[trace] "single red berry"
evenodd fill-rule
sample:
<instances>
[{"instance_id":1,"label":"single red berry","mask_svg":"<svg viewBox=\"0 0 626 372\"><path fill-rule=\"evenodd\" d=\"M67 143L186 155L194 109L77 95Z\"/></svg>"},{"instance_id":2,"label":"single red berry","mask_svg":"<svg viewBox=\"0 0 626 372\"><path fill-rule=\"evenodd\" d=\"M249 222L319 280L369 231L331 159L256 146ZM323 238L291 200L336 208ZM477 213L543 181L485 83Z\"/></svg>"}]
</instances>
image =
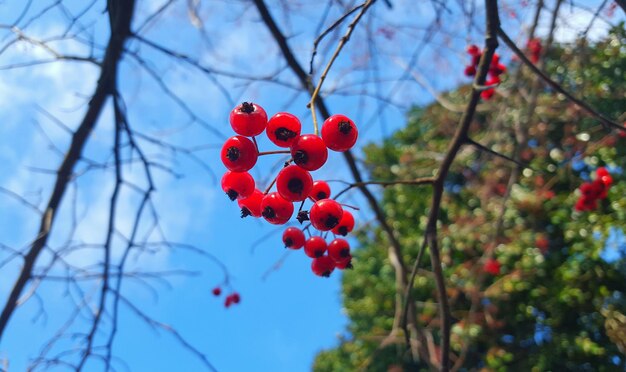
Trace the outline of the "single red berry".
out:
<instances>
[{"instance_id":1,"label":"single red berry","mask_svg":"<svg viewBox=\"0 0 626 372\"><path fill-rule=\"evenodd\" d=\"M469 77L472 76L474 76L476 73L476 67L472 65L467 65L464 71L464 74Z\"/></svg>"},{"instance_id":2,"label":"single red berry","mask_svg":"<svg viewBox=\"0 0 626 372\"><path fill-rule=\"evenodd\" d=\"M328 244L328 256L332 258L336 262L342 261L349 257L350 257L350 248L349 244L346 240L341 238L336 238L332 242Z\"/></svg>"},{"instance_id":3,"label":"single red berry","mask_svg":"<svg viewBox=\"0 0 626 372\"><path fill-rule=\"evenodd\" d=\"M305 243L305 236L302 230L295 227L288 227L284 232L282 238L286 248L295 249L300 249Z\"/></svg>"},{"instance_id":4,"label":"single red berry","mask_svg":"<svg viewBox=\"0 0 626 372\"><path fill-rule=\"evenodd\" d=\"M330 230L339 224L343 214L343 210L340 204L334 200L330 199L325 199L317 201L311 208L309 215L313 227L324 232Z\"/></svg>"},{"instance_id":5,"label":"single red berry","mask_svg":"<svg viewBox=\"0 0 626 372\"><path fill-rule=\"evenodd\" d=\"M261 203L265 195L259 189L255 189L251 195L247 198L238 200L238 204L241 209L241 217L243 218L248 216L259 217L262 215Z\"/></svg>"},{"instance_id":6,"label":"single red berry","mask_svg":"<svg viewBox=\"0 0 626 372\"><path fill-rule=\"evenodd\" d=\"M356 143L358 136L358 131L353 121L344 115L333 115L324 121L321 131L321 134L326 147L334 151L340 152L344 152L350 149Z\"/></svg>"},{"instance_id":7,"label":"single red berry","mask_svg":"<svg viewBox=\"0 0 626 372\"><path fill-rule=\"evenodd\" d=\"M500 57L499 56L497 53L494 53L492 57L491 65L497 65L499 62Z\"/></svg>"},{"instance_id":8,"label":"single red berry","mask_svg":"<svg viewBox=\"0 0 626 372\"><path fill-rule=\"evenodd\" d=\"M233 129L237 134L250 137L258 135L264 131L268 121L266 112L262 107L254 103L248 102L244 102L232 110L230 114L230 123Z\"/></svg>"},{"instance_id":9,"label":"single red berry","mask_svg":"<svg viewBox=\"0 0 626 372\"><path fill-rule=\"evenodd\" d=\"M232 298L229 296L228 295L225 299L224 307L229 308L232 304Z\"/></svg>"},{"instance_id":10,"label":"single red berry","mask_svg":"<svg viewBox=\"0 0 626 372\"><path fill-rule=\"evenodd\" d=\"M331 193L330 188L327 182L319 180L318 181L314 181L313 184L312 189L309 195L314 201L316 201L329 198Z\"/></svg>"},{"instance_id":11,"label":"single red berry","mask_svg":"<svg viewBox=\"0 0 626 372\"><path fill-rule=\"evenodd\" d=\"M219 296L221 293L221 289L220 287L217 287L213 288L212 292L214 296Z\"/></svg>"},{"instance_id":12,"label":"single red berry","mask_svg":"<svg viewBox=\"0 0 626 372\"><path fill-rule=\"evenodd\" d=\"M500 270L501 266L499 262L496 259L490 258L488 259L487 259L484 265L484 271L490 274L495 276L500 274Z\"/></svg>"},{"instance_id":13,"label":"single red berry","mask_svg":"<svg viewBox=\"0 0 626 372\"><path fill-rule=\"evenodd\" d=\"M257 148L251 140L242 136L233 136L226 140L221 151L221 159L228 170L236 172L245 172L251 169L256 163L258 156Z\"/></svg>"},{"instance_id":14,"label":"single red berry","mask_svg":"<svg viewBox=\"0 0 626 372\"><path fill-rule=\"evenodd\" d=\"M350 255L344 259L340 261L335 262L335 267L338 269L342 270L347 269L351 269L353 268L352 261L352 256Z\"/></svg>"},{"instance_id":15,"label":"single red berry","mask_svg":"<svg viewBox=\"0 0 626 372\"><path fill-rule=\"evenodd\" d=\"M280 112L269 119L266 130L266 133L271 142L280 147L286 148L291 146L297 139L300 135L301 131L301 124L298 118L294 115L284 112Z\"/></svg>"},{"instance_id":16,"label":"single red berry","mask_svg":"<svg viewBox=\"0 0 626 372\"><path fill-rule=\"evenodd\" d=\"M227 171L223 176L221 182L221 187L231 200L240 199L244 199L252 195L255 189L255 182L252 176L247 172L237 172Z\"/></svg>"},{"instance_id":17,"label":"single red berry","mask_svg":"<svg viewBox=\"0 0 626 372\"><path fill-rule=\"evenodd\" d=\"M333 260L328 256L322 256L313 259L311 265L312 270L316 275L325 277L329 277L335 268L335 264Z\"/></svg>"},{"instance_id":18,"label":"single red berry","mask_svg":"<svg viewBox=\"0 0 626 372\"><path fill-rule=\"evenodd\" d=\"M340 220L338 225L333 228L332 231L335 234L345 236L354 229L355 221L353 215L348 211L344 209L341 220Z\"/></svg>"},{"instance_id":19,"label":"single red berry","mask_svg":"<svg viewBox=\"0 0 626 372\"><path fill-rule=\"evenodd\" d=\"M274 192L266 195L261 202L261 214L266 220L272 224L284 224L290 219L294 211L293 203L285 199L276 192Z\"/></svg>"},{"instance_id":20,"label":"single red berry","mask_svg":"<svg viewBox=\"0 0 626 372\"><path fill-rule=\"evenodd\" d=\"M240 295L236 292L235 292L230 295L233 303L238 304L240 301Z\"/></svg>"},{"instance_id":21,"label":"single red berry","mask_svg":"<svg viewBox=\"0 0 626 372\"><path fill-rule=\"evenodd\" d=\"M468 54L472 55L476 55L480 53L480 50L478 46L473 44L469 46L468 46L467 50Z\"/></svg>"},{"instance_id":22,"label":"single red berry","mask_svg":"<svg viewBox=\"0 0 626 372\"><path fill-rule=\"evenodd\" d=\"M306 134L297 138L297 139L291 148L291 154L294 160L295 164L308 171L313 171L318 169L323 166L326 161L328 156L328 152L323 140L318 136L311 134Z\"/></svg>"},{"instance_id":23,"label":"single red berry","mask_svg":"<svg viewBox=\"0 0 626 372\"><path fill-rule=\"evenodd\" d=\"M323 256L327 249L327 244L323 237L317 236L313 236L304 242L304 251L307 256L313 258L319 257Z\"/></svg>"},{"instance_id":24,"label":"single red berry","mask_svg":"<svg viewBox=\"0 0 626 372\"><path fill-rule=\"evenodd\" d=\"M481 96L484 100L488 100L492 98L492 97L495 93L495 89L491 88L486 90L485 89L482 93L481 91Z\"/></svg>"},{"instance_id":25,"label":"single red berry","mask_svg":"<svg viewBox=\"0 0 626 372\"><path fill-rule=\"evenodd\" d=\"M313 181L309 172L296 165L291 165L282 169L277 176L276 184L278 193L284 198L293 202L306 200L313 186Z\"/></svg>"}]
</instances>

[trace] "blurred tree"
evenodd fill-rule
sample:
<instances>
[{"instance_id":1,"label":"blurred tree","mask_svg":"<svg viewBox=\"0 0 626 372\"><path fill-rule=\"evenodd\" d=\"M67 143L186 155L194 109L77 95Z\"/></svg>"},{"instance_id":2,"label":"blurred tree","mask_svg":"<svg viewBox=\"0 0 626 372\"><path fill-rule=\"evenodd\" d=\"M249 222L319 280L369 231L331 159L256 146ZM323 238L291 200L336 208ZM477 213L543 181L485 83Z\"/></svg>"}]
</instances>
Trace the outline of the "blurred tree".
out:
<instances>
[{"instance_id":1,"label":"blurred tree","mask_svg":"<svg viewBox=\"0 0 626 372\"><path fill-rule=\"evenodd\" d=\"M469 145L461 151L445 182L446 192L441 213L441 250L453 321L451 346L454 369L517 370L521 371L568 370L624 370L624 315L626 311L626 197L626 176L626 139L619 134L611 134L547 87L538 92L536 109L527 127L528 143L519 151L524 167ZM378 227L365 227L359 234L360 249L355 252L355 268L343 276L343 300L351 324L337 348L319 353L314 366L314 371L394 371L426 369L437 360L414 362L400 332L389 338L394 323L394 273L384 248L388 243ZM622 117L626 102L626 88L623 83L626 69L626 32L622 24L601 41L592 44L583 39L552 47L544 63L549 76L555 76L563 87L612 117ZM407 126L380 145L366 146L367 165L373 179L391 181L429 176L437 154L444 154L458 120L458 115L435 103L409 113ZM516 143L510 135L527 107L528 96L511 94L513 89L527 89L535 77L515 63L498 97L483 105L489 108L477 114L471 130L475 140L500 153L515 153ZM406 261L418 256L432 192L414 186L398 185L386 187L382 204L403 245ZM425 259L412 288L420 329L429 350L437 349L440 330L431 263ZM575 210L581 184L595 178L598 167L607 168L613 181L607 196L591 211ZM444 97L451 102L462 102L471 87L463 86ZM522 171L516 183L508 182L517 171Z\"/></svg>"}]
</instances>

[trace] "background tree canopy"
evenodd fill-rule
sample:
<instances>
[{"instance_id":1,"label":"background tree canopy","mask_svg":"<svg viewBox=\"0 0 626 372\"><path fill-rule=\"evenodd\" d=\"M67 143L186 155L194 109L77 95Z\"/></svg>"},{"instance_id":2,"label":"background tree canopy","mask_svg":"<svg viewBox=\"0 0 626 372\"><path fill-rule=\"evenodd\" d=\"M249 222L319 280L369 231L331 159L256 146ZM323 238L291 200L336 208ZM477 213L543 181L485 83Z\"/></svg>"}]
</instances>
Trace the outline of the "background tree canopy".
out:
<instances>
[{"instance_id":1,"label":"background tree canopy","mask_svg":"<svg viewBox=\"0 0 626 372\"><path fill-rule=\"evenodd\" d=\"M453 319L451 346L454 366L463 370L475 369L532 371L559 370L624 370L626 366L626 240L623 233L626 226L626 138L604 130L548 87L540 86L535 109L528 113L529 95L536 78L516 62L509 64L509 74L498 96L482 106L471 129L472 138L504 155L519 152L523 166L469 146L462 150L446 181L440 224L442 258ZM350 323L339 347L319 353L314 366L315 371L396 371L428 368L428 360L414 365L401 334L386 339L394 323L394 270L386 252L388 241L379 228L367 225L360 231L354 269L343 276L343 301ZM544 63L549 75L556 77L561 85L611 117L622 117L626 103L626 32L622 24L602 40L591 44L582 39L570 44L554 45ZM396 132L381 145L373 144L366 147L368 169L373 179L391 181L425 177L446 149L460 115L436 103L411 110L405 128ZM396 184L385 189L382 204L393 228L398 231L407 261L416 256L421 245L431 196L430 189ZM440 336L435 291L429 260L424 259L412 290L420 327L430 348L436 348ZM592 211L575 211L581 184L595 178L598 167L606 167L614 181L605 199ZM464 85L440 98L454 105L463 101L470 87ZM527 116L527 127L521 128L527 140L522 144L513 137L514 123ZM526 90L526 95L511 94L512 89Z\"/></svg>"}]
</instances>

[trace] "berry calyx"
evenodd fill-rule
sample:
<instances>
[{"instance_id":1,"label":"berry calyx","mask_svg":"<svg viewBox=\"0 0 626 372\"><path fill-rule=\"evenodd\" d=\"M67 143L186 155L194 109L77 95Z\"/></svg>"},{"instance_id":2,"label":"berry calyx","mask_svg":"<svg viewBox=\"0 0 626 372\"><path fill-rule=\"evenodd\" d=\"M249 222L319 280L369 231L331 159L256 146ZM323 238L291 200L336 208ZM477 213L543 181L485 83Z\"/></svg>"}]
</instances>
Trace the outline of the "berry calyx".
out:
<instances>
[{"instance_id":1,"label":"berry calyx","mask_svg":"<svg viewBox=\"0 0 626 372\"><path fill-rule=\"evenodd\" d=\"M336 261L335 263L335 267L338 269L342 270L347 269L351 269L353 268L352 261L352 257L350 254L348 257L341 261Z\"/></svg>"},{"instance_id":2,"label":"berry calyx","mask_svg":"<svg viewBox=\"0 0 626 372\"><path fill-rule=\"evenodd\" d=\"M329 277L333 271L335 267L335 262L328 256L323 256L314 258L311 264L311 268L314 273L319 276L325 277Z\"/></svg>"},{"instance_id":3,"label":"berry calyx","mask_svg":"<svg viewBox=\"0 0 626 372\"><path fill-rule=\"evenodd\" d=\"M349 244L346 240L341 238L337 238L332 241L328 246L328 256L332 258L336 262L342 261L350 257L350 248Z\"/></svg>"},{"instance_id":4,"label":"berry calyx","mask_svg":"<svg viewBox=\"0 0 626 372\"><path fill-rule=\"evenodd\" d=\"M311 171L319 169L326 161L328 156L328 152L323 140L318 136L311 134L307 134L299 137L297 139L291 147L291 154L296 165L297 165L306 170Z\"/></svg>"},{"instance_id":5,"label":"berry calyx","mask_svg":"<svg viewBox=\"0 0 626 372\"><path fill-rule=\"evenodd\" d=\"M302 248L306 240L303 231L295 227L288 227L284 232L282 238L286 248L295 249L293 250Z\"/></svg>"},{"instance_id":6,"label":"berry calyx","mask_svg":"<svg viewBox=\"0 0 626 372\"><path fill-rule=\"evenodd\" d=\"M305 200L308 196L313 186L313 181L309 172L296 165L290 165L281 170L277 177L276 184L278 193L284 198L292 202Z\"/></svg>"},{"instance_id":7,"label":"berry calyx","mask_svg":"<svg viewBox=\"0 0 626 372\"><path fill-rule=\"evenodd\" d=\"M233 136L226 140L221 151L221 159L228 170L235 172L245 172L251 169L256 163L258 157L258 153L255 144L249 139L242 136Z\"/></svg>"},{"instance_id":8,"label":"berry calyx","mask_svg":"<svg viewBox=\"0 0 626 372\"><path fill-rule=\"evenodd\" d=\"M261 203L265 195L259 189L255 189L251 195L247 198L238 200L238 204L241 209L241 217L243 218L248 216L259 217L262 215Z\"/></svg>"},{"instance_id":9,"label":"berry calyx","mask_svg":"<svg viewBox=\"0 0 626 372\"><path fill-rule=\"evenodd\" d=\"M258 135L264 131L268 122L265 110L260 106L254 103L248 102L243 102L242 104L236 107L231 111L229 119L232 129L238 134L249 137Z\"/></svg>"},{"instance_id":10,"label":"berry calyx","mask_svg":"<svg viewBox=\"0 0 626 372\"><path fill-rule=\"evenodd\" d=\"M293 213L294 209L293 203L285 199L276 192L274 192L264 196L261 202L261 214L266 220L272 224L284 224L290 219Z\"/></svg>"},{"instance_id":11,"label":"berry calyx","mask_svg":"<svg viewBox=\"0 0 626 372\"><path fill-rule=\"evenodd\" d=\"M313 182L313 184L310 194L309 192L309 197L310 197L315 201L316 201L329 198L331 193L330 187L329 187L328 183L324 181L319 180Z\"/></svg>"},{"instance_id":12,"label":"berry calyx","mask_svg":"<svg viewBox=\"0 0 626 372\"><path fill-rule=\"evenodd\" d=\"M354 229L355 221L353 216L348 210L343 210L343 213L338 225L333 228L332 231L335 234L345 236Z\"/></svg>"},{"instance_id":13,"label":"berry calyx","mask_svg":"<svg viewBox=\"0 0 626 372\"><path fill-rule=\"evenodd\" d=\"M313 258L319 257L323 256L327 249L327 243L322 237L318 236L314 236L305 241L304 246L304 251L307 256Z\"/></svg>"},{"instance_id":14,"label":"berry calyx","mask_svg":"<svg viewBox=\"0 0 626 372\"><path fill-rule=\"evenodd\" d=\"M333 115L325 120L321 130L322 138L326 146L333 151L344 152L353 147L358 137L358 131L353 121L344 115Z\"/></svg>"},{"instance_id":15,"label":"berry calyx","mask_svg":"<svg viewBox=\"0 0 626 372\"><path fill-rule=\"evenodd\" d=\"M266 133L271 142L280 147L286 148L291 146L297 139L300 135L301 131L301 124L298 118L290 113L280 112L269 119L266 130Z\"/></svg>"},{"instance_id":16,"label":"berry calyx","mask_svg":"<svg viewBox=\"0 0 626 372\"><path fill-rule=\"evenodd\" d=\"M321 231L329 231L339 224L343 214L343 210L340 204L334 200L330 199L324 199L316 202L310 209L310 216L311 224L317 229Z\"/></svg>"},{"instance_id":17,"label":"berry calyx","mask_svg":"<svg viewBox=\"0 0 626 372\"><path fill-rule=\"evenodd\" d=\"M223 176L221 180L221 185L222 189L228 196L231 200L244 199L250 196L255 191L255 182L252 176L246 172L237 172L227 171Z\"/></svg>"}]
</instances>

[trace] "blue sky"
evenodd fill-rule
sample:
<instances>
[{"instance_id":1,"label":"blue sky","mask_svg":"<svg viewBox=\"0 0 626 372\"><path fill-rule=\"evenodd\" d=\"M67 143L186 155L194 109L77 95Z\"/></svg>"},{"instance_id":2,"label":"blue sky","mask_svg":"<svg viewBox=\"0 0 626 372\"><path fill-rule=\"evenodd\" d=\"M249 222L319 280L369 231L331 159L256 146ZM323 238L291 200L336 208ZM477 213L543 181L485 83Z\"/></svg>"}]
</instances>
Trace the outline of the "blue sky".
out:
<instances>
[{"instance_id":1,"label":"blue sky","mask_svg":"<svg viewBox=\"0 0 626 372\"><path fill-rule=\"evenodd\" d=\"M193 270L197 276L168 276L168 283L155 282L158 298L143 285L127 280L122 292L150 316L173 326L205 355L219 371L308 371L317 351L334 346L348 322L341 309L340 274L325 280L310 273L310 260L301 252L292 252L281 267L262 281L262 277L284 253L280 240L282 230L253 219L240 219L238 208L223 195L215 179L224 171L217 155L223 139L191 122L188 114L169 99L150 76L130 57L125 57L120 70L120 89L127 105L130 125L135 129L180 146L208 145L198 156L210 166L213 175L186 157L175 155L142 141L144 152L176 170L183 178L155 170L157 190L154 196L164 233L171 240L195 245L218 258L228 269L231 284L243 297L240 305L225 309L220 298L213 297L209 291L223 280L224 272L209 259L178 249L131 255L129 270L159 271L177 269ZM70 138L43 110L75 129L97 80L98 68L84 63L59 62L27 68L0 70L0 186L26 196L30 202L43 206L49 195L52 176L34 169L55 169L62 159L54 148L65 149ZM404 0L390 10L378 3L370 28L377 31L391 22L399 29L387 43L384 33L377 32L373 63L382 67L378 73L362 66L368 44L363 34L356 34L330 75L326 88L335 90L325 98L333 113L350 115L362 129L359 146L377 140L404 124L404 107L431 101L432 97L409 78L399 85L392 83L405 73L399 66L411 58L413 41L422 34L403 25L411 21L425 28L434 12L429 6L408 7L414 2ZM179 3L143 31L146 37L199 59L207 66L259 76L279 71L278 81L295 85L294 76L285 66L253 6L239 3L215 1L204 3L200 10L211 39L207 44L190 21L184 2ZM128 47L142 55L172 91L183 99L195 115L228 137L231 133L226 119L234 101L252 100L264 106L269 115L285 109L301 117L305 132L312 132L305 96L279 84L264 82L245 84L240 80L216 77L229 93L229 99L206 77L134 41ZM11 370L23 370L69 315L68 308L77 291L54 282L42 282L35 295L17 311L0 346L0 359L9 359ZM114 353L133 371L199 370L202 364L165 332L155 332L123 308ZM66 196L50 242L52 250L65 245L71 230L72 206L75 202L79 226L71 242L95 243L103 241L108 202L113 185L112 171L93 170L77 179L78 193L72 188ZM466 62L463 47L469 42L480 42L475 30L468 32L466 24L449 23L419 58L420 72L438 92L465 82L458 66ZM312 3L294 3L288 17L275 2L268 2L301 63L308 64L312 43L323 7ZM0 193L0 243L17 248L26 246L37 230L37 216L10 197ZM84 154L91 159L105 160L114 137L111 105L104 112ZM30 37L45 38L62 34L66 21L60 11L54 11L22 30ZM18 42L0 55L0 66L50 57L43 49L27 42ZM102 0L85 14L82 23L100 48L106 41L108 27ZM117 225L127 235L139 197L126 188L122 193ZM331 153L328 166L314 174L315 178L350 180L339 154ZM66 258L77 266L98 265L102 260L99 250L80 250ZM11 0L0 3L0 25L12 22L22 10L23 1ZM89 49L84 43L68 40L50 44L62 52L87 56ZM2 268L0 295L2 303L18 269L19 261ZM164 1L138 1L137 26ZM267 184L275 159L261 159L255 178ZM401 106L378 113L378 103L368 95L381 93ZM144 185L140 166L124 168L127 179ZM515 36L523 24L513 18L503 20ZM563 22L582 22L588 14L580 12L563 17ZM317 61L326 61L335 45L321 47ZM124 245L118 238L113 245L113 260L119 260ZM22 23L51 1L36 1ZM85 5L81 0L63 2L74 14ZM371 221L366 209L357 213L358 224ZM72 348L76 341L66 338L55 351ZM87 282L80 287L88 293L97 289L97 282ZM12 34L6 29L0 30L2 45L11 39ZM359 82L378 77L382 82L379 87ZM350 200L355 205L366 206L355 194ZM563 41L573 36L573 32L556 35ZM39 262L45 265L51 257L47 251ZM96 360L87 369L101 370ZM270 142L261 139L260 146L267 150ZM40 297L47 315L40 316ZM328 19L337 18L337 10L333 8ZM250 247L261 238L253 255ZM0 252L0 261L6 258L7 252ZM76 323L84 329L84 319ZM519 18L527 17L522 8Z\"/></svg>"}]
</instances>

